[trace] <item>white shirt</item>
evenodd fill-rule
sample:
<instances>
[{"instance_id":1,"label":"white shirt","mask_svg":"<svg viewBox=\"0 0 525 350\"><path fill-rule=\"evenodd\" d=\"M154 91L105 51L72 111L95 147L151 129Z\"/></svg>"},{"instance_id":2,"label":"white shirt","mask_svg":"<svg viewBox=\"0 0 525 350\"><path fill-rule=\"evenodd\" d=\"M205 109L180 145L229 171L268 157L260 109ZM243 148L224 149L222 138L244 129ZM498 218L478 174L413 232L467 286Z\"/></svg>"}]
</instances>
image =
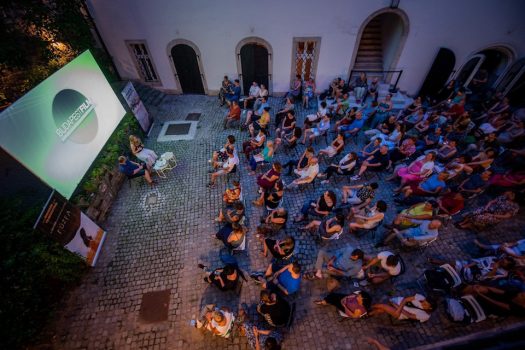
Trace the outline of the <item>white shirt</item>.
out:
<instances>
[{"instance_id":1,"label":"white shirt","mask_svg":"<svg viewBox=\"0 0 525 350\"><path fill-rule=\"evenodd\" d=\"M300 177L300 179L306 179L308 178L312 179L316 177L319 172L319 164L315 164L315 165L308 166L308 167L298 172L298 174Z\"/></svg>"},{"instance_id":2,"label":"white shirt","mask_svg":"<svg viewBox=\"0 0 525 350\"><path fill-rule=\"evenodd\" d=\"M415 307L409 306L403 306L403 310L415 316L421 323L426 322L430 318L430 314L426 311L421 309L422 307L421 302L425 300L424 296L420 294L415 294L414 297L415 298L411 303ZM391 299L391 302L397 305L400 305L402 300L405 298L401 297L396 297ZM399 318L400 321L409 318L402 313Z\"/></svg>"},{"instance_id":3,"label":"white shirt","mask_svg":"<svg viewBox=\"0 0 525 350\"><path fill-rule=\"evenodd\" d=\"M212 319L211 324L219 333L218 335L223 336L225 336L228 332L231 327L234 320L233 314L228 312L223 311L223 314L226 320L226 322L224 326L220 326L214 319Z\"/></svg>"},{"instance_id":4,"label":"white shirt","mask_svg":"<svg viewBox=\"0 0 525 350\"><path fill-rule=\"evenodd\" d=\"M258 97L260 92L260 90L259 86L254 86L253 84L250 88L249 92L249 96L256 97Z\"/></svg>"},{"instance_id":5,"label":"white shirt","mask_svg":"<svg viewBox=\"0 0 525 350\"><path fill-rule=\"evenodd\" d=\"M233 166L239 164L239 159L234 156L235 157L228 157L227 161L223 163L223 169L229 169L230 167L233 168Z\"/></svg>"},{"instance_id":6,"label":"white shirt","mask_svg":"<svg viewBox=\"0 0 525 350\"><path fill-rule=\"evenodd\" d=\"M388 266L387 263L387 258L392 255L394 255L394 254L388 251L383 251L378 254L377 257L380 261L381 266L384 270L388 272L389 275L394 276L398 276L401 271L401 264L399 263L394 267Z\"/></svg>"}]
</instances>

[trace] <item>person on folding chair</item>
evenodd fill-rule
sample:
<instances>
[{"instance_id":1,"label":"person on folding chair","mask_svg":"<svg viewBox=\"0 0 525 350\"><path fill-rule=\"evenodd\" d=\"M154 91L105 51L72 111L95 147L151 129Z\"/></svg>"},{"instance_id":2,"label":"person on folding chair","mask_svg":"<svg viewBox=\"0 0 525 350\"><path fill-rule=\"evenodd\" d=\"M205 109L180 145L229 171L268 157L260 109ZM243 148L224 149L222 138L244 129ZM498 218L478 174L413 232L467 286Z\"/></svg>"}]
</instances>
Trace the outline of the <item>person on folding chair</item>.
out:
<instances>
[{"instance_id":1,"label":"person on folding chair","mask_svg":"<svg viewBox=\"0 0 525 350\"><path fill-rule=\"evenodd\" d=\"M397 237L404 246L411 247L416 247L424 245L438 238L439 229L443 226L440 220L418 220L412 219L411 222L416 227L411 227L405 230L400 231L394 228L392 233L387 236L384 240L376 245L377 246L388 244L392 240Z\"/></svg>"},{"instance_id":2,"label":"person on folding chair","mask_svg":"<svg viewBox=\"0 0 525 350\"><path fill-rule=\"evenodd\" d=\"M346 317L357 319L366 316L370 309L372 300L370 295L363 291L356 291L350 294L330 293L322 299L314 301L316 305L334 305L338 310L340 315L344 315Z\"/></svg>"},{"instance_id":3,"label":"person on folding chair","mask_svg":"<svg viewBox=\"0 0 525 350\"><path fill-rule=\"evenodd\" d=\"M300 177L288 184L284 184L284 180L283 183L286 189L292 189L304 184L308 184L314 181L319 172L318 158L314 157L309 159L307 167L300 170L294 169L294 173Z\"/></svg>"},{"instance_id":4,"label":"person on folding chair","mask_svg":"<svg viewBox=\"0 0 525 350\"><path fill-rule=\"evenodd\" d=\"M247 228L237 223L229 223L224 226L214 235L211 237L221 240L224 244L226 248L230 249L234 249L239 247L243 244L247 230Z\"/></svg>"},{"instance_id":5,"label":"person on folding chair","mask_svg":"<svg viewBox=\"0 0 525 350\"><path fill-rule=\"evenodd\" d=\"M367 281L373 284L378 284L394 276L400 275L402 271L402 266L400 256L387 251L382 252L378 253L376 257L370 258L366 258L367 262L363 267L363 269L366 273Z\"/></svg>"},{"instance_id":6,"label":"person on folding chair","mask_svg":"<svg viewBox=\"0 0 525 350\"><path fill-rule=\"evenodd\" d=\"M279 293L282 295L291 295L299 291L301 279L301 266L298 262L294 262L287 265L276 271L271 275L263 277L261 274L254 274L250 276L257 282L255 283L260 283L263 289L267 289L274 292Z\"/></svg>"},{"instance_id":7,"label":"person on folding chair","mask_svg":"<svg viewBox=\"0 0 525 350\"><path fill-rule=\"evenodd\" d=\"M397 320L415 320L422 323L429 320L432 312L436 308L431 301L430 301L424 296L420 294L415 294L414 296L406 297L395 297L390 299L389 304L375 304L371 306L372 310L369 314L371 317L385 313Z\"/></svg>"},{"instance_id":8,"label":"person on folding chair","mask_svg":"<svg viewBox=\"0 0 525 350\"><path fill-rule=\"evenodd\" d=\"M227 265L221 268L218 268L212 271L210 271L208 267L201 264L197 264L199 268L203 269L205 274L204 281L209 284L213 285L222 291L234 290L237 286L240 280L240 277L244 278L237 266L231 265Z\"/></svg>"},{"instance_id":9,"label":"person on folding chair","mask_svg":"<svg viewBox=\"0 0 525 350\"><path fill-rule=\"evenodd\" d=\"M387 210L387 205L385 201L379 200L373 207L353 208L350 210L349 219L351 221L349 225L349 233L356 233L356 231L361 229L368 230L372 229L378 226L384 219L386 210Z\"/></svg>"},{"instance_id":10,"label":"person on folding chair","mask_svg":"<svg viewBox=\"0 0 525 350\"><path fill-rule=\"evenodd\" d=\"M331 239L335 235L343 231L344 223L345 219L343 214L340 212L331 218L326 218L326 217L322 220L312 220L308 225L298 228L301 230L307 231L316 232L319 239Z\"/></svg>"},{"instance_id":11,"label":"person on folding chair","mask_svg":"<svg viewBox=\"0 0 525 350\"><path fill-rule=\"evenodd\" d=\"M226 175L232 171L239 163L239 159L235 156L234 152L230 149L228 151L227 149L228 158L223 164L222 162L221 168L218 170L210 174L210 183L206 186L209 188L214 188L216 179L221 176Z\"/></svg>"}]
</instances>

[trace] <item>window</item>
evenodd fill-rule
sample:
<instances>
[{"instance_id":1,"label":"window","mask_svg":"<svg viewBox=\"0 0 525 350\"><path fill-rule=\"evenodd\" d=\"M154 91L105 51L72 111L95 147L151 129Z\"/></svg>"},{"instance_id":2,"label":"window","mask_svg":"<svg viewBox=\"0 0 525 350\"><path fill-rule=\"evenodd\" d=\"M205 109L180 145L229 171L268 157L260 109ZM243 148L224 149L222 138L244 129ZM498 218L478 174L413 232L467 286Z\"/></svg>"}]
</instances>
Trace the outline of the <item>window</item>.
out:
<instances>
[{"instance_id":1,"label":"window","mask_svg":"<svg viewBox=\"0 0 525 350\"><path fill-rule=\"evenodd\" d=\"M158 82L159 80L153 62L150 57L149 52L147 48L146 44L143 40L142 42L128 42L128 46L133 57L137 68L142 79L146 82Z\"/></svg>"},{"instance_id":2,"label":"window","mask_svg":"<svg viewBox=\"0 0 525 350\"><path fill-rule=\"evenodd\" d=\"M294 38L293 65L292 82L296 75L300 75L303 81L311 78L315 78L317 66L317 61L319 56L320 42L320 38Z\"/></svg>"}]
</instances>

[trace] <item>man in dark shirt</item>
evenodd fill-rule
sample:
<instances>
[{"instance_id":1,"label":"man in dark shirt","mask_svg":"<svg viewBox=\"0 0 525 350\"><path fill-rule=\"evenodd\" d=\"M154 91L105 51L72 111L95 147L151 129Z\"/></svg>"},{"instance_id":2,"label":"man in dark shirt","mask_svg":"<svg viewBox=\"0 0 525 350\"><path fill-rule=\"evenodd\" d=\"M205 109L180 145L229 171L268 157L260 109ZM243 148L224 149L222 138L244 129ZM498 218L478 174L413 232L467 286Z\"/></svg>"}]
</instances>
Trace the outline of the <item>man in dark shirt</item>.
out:
<instances>
[{"instance_id":1,"label":"man in dark shirt","mask_svg":"<svg viewBox=\"0 0 525 350\"><path fill-rule=\"evenodd\" d=\"M482 174L475 173L470 176L460 184L458 188L461 194L468 198L480 193L488 186L488 182L492 173L488 170L485 170Z\"/></svg>"},{"instance_id":2,"label":"man in dark shirt","mask_svg":"<svg viewBox=\"0 0 525 350\"><path fill-rule=\"evenodd\" d=\"M368 170L377 171L375 172L383 171L391 165L390 159L388 153L388 147L385 145L381 145L379 152L376 152L371 156L364 161L361 166L358 174L350 178L355 181L360 179L363 173Z\"/></svg>"},{"instance_id":3,"label":"man in dark shirt","mask_svg":"<svg viewBox=\"0 0 525 350\"><path fill-rule=\"evenodd\" d=\"M133 162L129 160L124 156L120 156L118 160L119 160L119 171L125 175L129 178L133 178L143 176L150 185L154 185L154 182L151 177L150 171L146 167L146 165Z\"/></svg>"},{"instance_id":4,"label":"man in dark shirt","mask_svg":"<svg viewBox=\"0 0 525 350\"><path fill-rule=\"evenodd\" d=\"M261 301L257 308L258 313L262 315L271 326L277 327L281 327L286 326L289 320L291 312L291 308L288 302L278 295L267 290L262 290L260 294Z\"/></svg>"},{"instance_id":5,"label":"man in dark shirt","mask_svg":"<svg viewBox=\"0 0 525 350\"><path fill-rule=\"evenodd\" d=\"M229 107L230 106L233 101L239 102L240 97L241 93L240 81L237 78L234 82L234 85L231 92L225 95L226 101Z\"/></svg>"}]
</instances>

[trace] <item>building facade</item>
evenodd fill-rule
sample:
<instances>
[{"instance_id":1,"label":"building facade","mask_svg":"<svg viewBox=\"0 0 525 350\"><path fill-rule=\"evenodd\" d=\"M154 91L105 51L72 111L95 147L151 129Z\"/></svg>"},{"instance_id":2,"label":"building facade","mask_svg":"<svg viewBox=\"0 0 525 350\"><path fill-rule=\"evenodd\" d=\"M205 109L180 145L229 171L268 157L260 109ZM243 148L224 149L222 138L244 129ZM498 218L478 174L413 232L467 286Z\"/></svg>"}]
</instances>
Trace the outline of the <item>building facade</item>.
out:
<instances>
[{"instance_id":1,"label":"building facade","mask_svg":"<svg viewBox=\"0 0 525 350\"><path fill-rule=\"evenodd\" d=\"M294 0L278 1L229 0L223 1L201 0L192 1L148 0L87 0L89 10L122 78L142 82L169 93L218 93L223 75L228 75L231 79L239 77L246 88L254 80L267 84L271 93L277 95L286 91L297 73L304 79L314 77L318 90L324 90L333 78L340 76L346 79L363 71L379 75L384 82L397 83L400 89L412 95L418 94L423 87L434 86L455 77L467 86L480 69L487 75L490 86L504 91L523 82L525 61L525 25L522 16L525 11L525 2L518 0L341 0L315 1Z\"/></svg>"}]
</instances>

